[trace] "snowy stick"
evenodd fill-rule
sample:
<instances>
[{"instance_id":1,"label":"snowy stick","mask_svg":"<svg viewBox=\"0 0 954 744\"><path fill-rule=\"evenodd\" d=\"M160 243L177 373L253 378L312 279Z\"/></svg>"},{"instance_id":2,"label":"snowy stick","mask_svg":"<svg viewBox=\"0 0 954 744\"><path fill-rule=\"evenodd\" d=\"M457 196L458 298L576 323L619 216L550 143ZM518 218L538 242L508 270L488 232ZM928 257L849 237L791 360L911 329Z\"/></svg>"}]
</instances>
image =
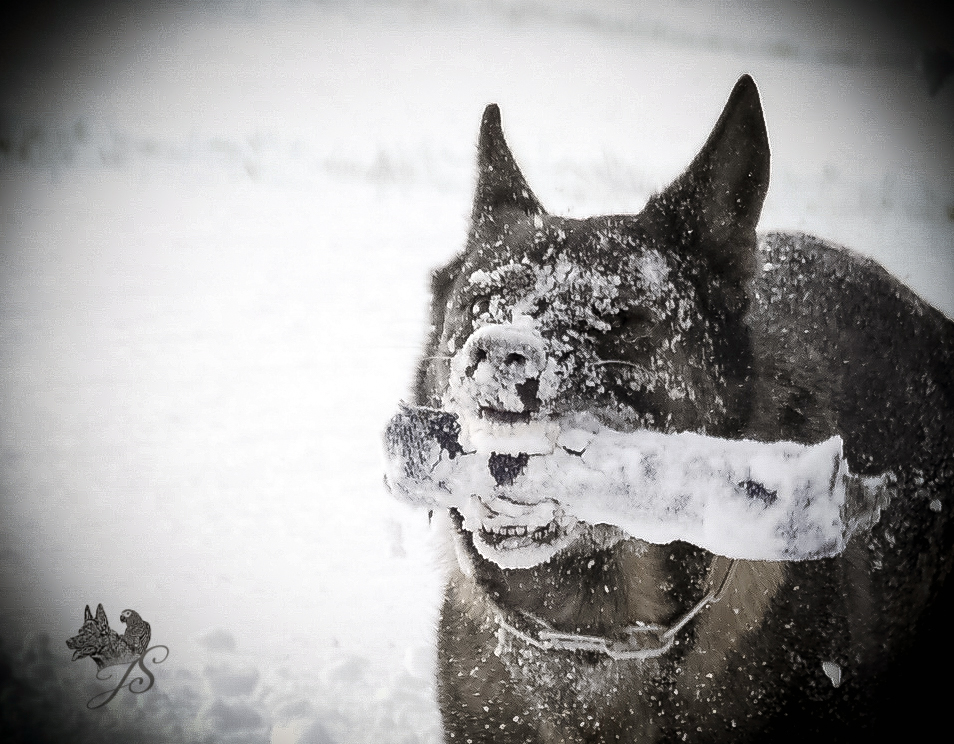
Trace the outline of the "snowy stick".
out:
<instances>
[{"instance_id":1,"label":"snowy stick","mask_svg":"<svg viewBox=\"0 0 954 744\"><path fill-rule=\"evenodd\" d=\"M636 538L662 544L679 539L732 558L759 560L807 560L833 556L841 553L851 536L874 525L886 505L890 477L862 478L849 474L839 436L814 444L723 439L691 433L667 434L647 431L617 432L590 420L505 428L509 438L476 425L470 432L453 413L405 406L392 420L386 432L387 482L394 495L421 506L467 508L469 502L517 504L530 508L552 502L581 522L614 525Z\"/></svg>"}]
</instances>

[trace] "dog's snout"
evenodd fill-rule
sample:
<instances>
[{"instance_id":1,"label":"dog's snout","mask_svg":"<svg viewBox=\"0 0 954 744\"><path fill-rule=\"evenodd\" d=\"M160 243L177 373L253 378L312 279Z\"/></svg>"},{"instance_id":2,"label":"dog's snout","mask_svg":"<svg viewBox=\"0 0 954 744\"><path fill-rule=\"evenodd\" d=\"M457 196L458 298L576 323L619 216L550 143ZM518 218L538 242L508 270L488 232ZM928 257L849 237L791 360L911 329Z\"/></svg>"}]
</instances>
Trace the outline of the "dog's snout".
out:
<instances>
[{"instance_id":1,"label":"dog's snout","mask_svg":"<svg viewBox=\"0 0 954 744\"><path fill-rule=\"evenodd\" d=\"M540 398L541 378L548 363L544 340L536 330L529 326L507 323L483 326L473 333L455 358L452 366L456 369L451 381L451 389L457 401L484 414L498 414L502 412L529 414L540 410L542 403Z\"/></svg>"}]
</instances>

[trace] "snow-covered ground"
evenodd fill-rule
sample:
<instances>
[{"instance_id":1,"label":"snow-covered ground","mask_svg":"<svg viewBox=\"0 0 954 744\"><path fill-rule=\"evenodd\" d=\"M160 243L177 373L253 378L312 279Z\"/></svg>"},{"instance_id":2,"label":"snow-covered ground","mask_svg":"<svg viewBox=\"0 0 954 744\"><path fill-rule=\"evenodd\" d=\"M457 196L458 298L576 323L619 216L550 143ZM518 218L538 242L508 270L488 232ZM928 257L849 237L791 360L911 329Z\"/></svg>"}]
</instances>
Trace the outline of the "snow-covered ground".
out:
<instances>
[{"instance_id":1,"label":"snow-covered ground","mask_svg":"<svg viewBox=\"0 0 954 744\"><path fill-rule=\"evenodd\" d=\"M168 3L153 11L120 5L58 24L26 45L0 93L0 638L24 703L3 703L5 736L25 729L27 718L62 740L144 740L318 743L441 741L431 672L441 579L437 543L424 515L389 498L382 485L380 433L408 389L426 327L427 273L461 247L469 211L476 129L484 104L498 101L511 147L539 198L556 214L633 211L684 167L703 141L740 73L750 72L761 89L773 150L773 180L761 227L812 231L875 257L949 316L954 309L954 83L930 98L915 66L919 40L907 24L792 2L747 3L502 0L310 3ZM99 602L120 633L119 612L134 608L152 625L152 642L171 649L153 688L137 697L124 690L102 709L88 711L85 702L110 684L95 679L92 660L73 661L65 644Z\"/></svg>"}]
</instances>

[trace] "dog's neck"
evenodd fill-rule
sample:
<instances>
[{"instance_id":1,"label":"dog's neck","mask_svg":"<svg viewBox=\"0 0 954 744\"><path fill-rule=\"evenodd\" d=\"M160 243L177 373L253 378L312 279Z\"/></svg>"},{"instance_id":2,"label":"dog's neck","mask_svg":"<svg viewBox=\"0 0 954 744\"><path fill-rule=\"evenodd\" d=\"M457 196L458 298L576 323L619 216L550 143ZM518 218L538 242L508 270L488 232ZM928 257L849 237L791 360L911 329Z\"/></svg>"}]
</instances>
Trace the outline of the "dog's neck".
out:
<instances>
[{"instance_id":1,"label":"dog's neck","mask_svg":"<svg viewBox=\"0 0 954 744\"><path fill-rule=\"evenodd\" d=\"M531 618L556 632L611 638L624 637L633 626L669 627L700 601L711 588L713 555L699 548L681 542L663 546L630 539L621 540L606 548L585 540L542 564L528 569L503 569L479 556L473 547L469 533L456 526L457 559L473 587L520 626L519 617ZM678 585L664 577L684 577Z\"/></svg>"},{"instance_id":2,"label":"dog's neck","mask_svg":"<svg viewBox=\"0 0 954 744\"><path fill-rule=\"evenodd\" d=\"M720 601L729 587L737 564L737 560L716 556L710 569L709 588L702 598L668 625L649 624L642 622L624 628L624 633L611 637L597 636L557 631L546 622L527 613L513 613L492 605L492 611L499 627L498 634L499 653L512 644L521 644L543 651L586 652L616 660L636 660L643 661L656 658L670 651L683 628L713 604Z\"/></svg>"},{"instance_id":3,"label":"dog's neck","mask_svg":"<svg viewBox=\"0 0 954 744\"><path fill-rule=\"evenodd\" d=\"M595 664L609 675L622 664L629 668L635 663L646 674L655 674L660 665L679 664L687 680L709 680L728 660L728 655L707 653L714 643L743 652L748 634L757 625L788 575L785 562L733 561L683 543L656 545L626 539L607 549L586 554L583 550L569 552L531 570L505 570L483 562L472 548L461 556L467 536L457 531L459 573L452 577L447 592L448 607L462 608L481 631L496 639L495 656L506 664L508 658L520 667L529 659L558 668L573 659L585 666ZM693 653L687 655L679 640L689 631L698 639ZM672 578L686 577L679 585Z\"/></svg>"}]
</instances>

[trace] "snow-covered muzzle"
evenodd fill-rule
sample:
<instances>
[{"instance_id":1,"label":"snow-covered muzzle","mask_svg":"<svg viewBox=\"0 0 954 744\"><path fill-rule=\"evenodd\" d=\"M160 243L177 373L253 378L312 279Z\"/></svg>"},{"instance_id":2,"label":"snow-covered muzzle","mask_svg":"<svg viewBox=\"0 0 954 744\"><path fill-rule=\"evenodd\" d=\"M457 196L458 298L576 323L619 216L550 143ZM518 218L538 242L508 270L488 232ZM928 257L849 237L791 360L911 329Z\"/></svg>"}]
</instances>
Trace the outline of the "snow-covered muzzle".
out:
<instances>
[{"instance_id":1,"label":"snow-covered muzzle","mask_svg":"<svg viewBox=\"0 0 954 744\"><path fill-rule=\"evenodd\" d=\"M529 316L517 316L516 322L486 325L479 328L470 336L460 351L451 360L446 403L449 409L502 423L529 422L532 417L546 410L558 386L556 365L546 352L546 343Z\"/></svg>"},{"instance_id":2,"label":"snow-covered muzzle","mask_svg":"<svg viewBox=\"0 0 954 744\"><path fill-rule=\"evenodd\" d=\"M505 262L493 268L476 268L461 282L441 339L445 349L452 352L440 407L458 416L466 440L482 451L492 453L490 469L495 482L459 501L456 510L479 555L505 568L523 568L538 564L575 542L588 528L543 493L524 493L517 499L506 489L526 465L526 458L552 448L552 440L575 409L592 406L593 391L607 392L602 380L607 370L596 365L592 337L603 328L619 303L619 280L562 258L533 267L526 261ZM623 377L634 378L636 370L632 367L623 370Z\"/></svg>"}]
</instances>

